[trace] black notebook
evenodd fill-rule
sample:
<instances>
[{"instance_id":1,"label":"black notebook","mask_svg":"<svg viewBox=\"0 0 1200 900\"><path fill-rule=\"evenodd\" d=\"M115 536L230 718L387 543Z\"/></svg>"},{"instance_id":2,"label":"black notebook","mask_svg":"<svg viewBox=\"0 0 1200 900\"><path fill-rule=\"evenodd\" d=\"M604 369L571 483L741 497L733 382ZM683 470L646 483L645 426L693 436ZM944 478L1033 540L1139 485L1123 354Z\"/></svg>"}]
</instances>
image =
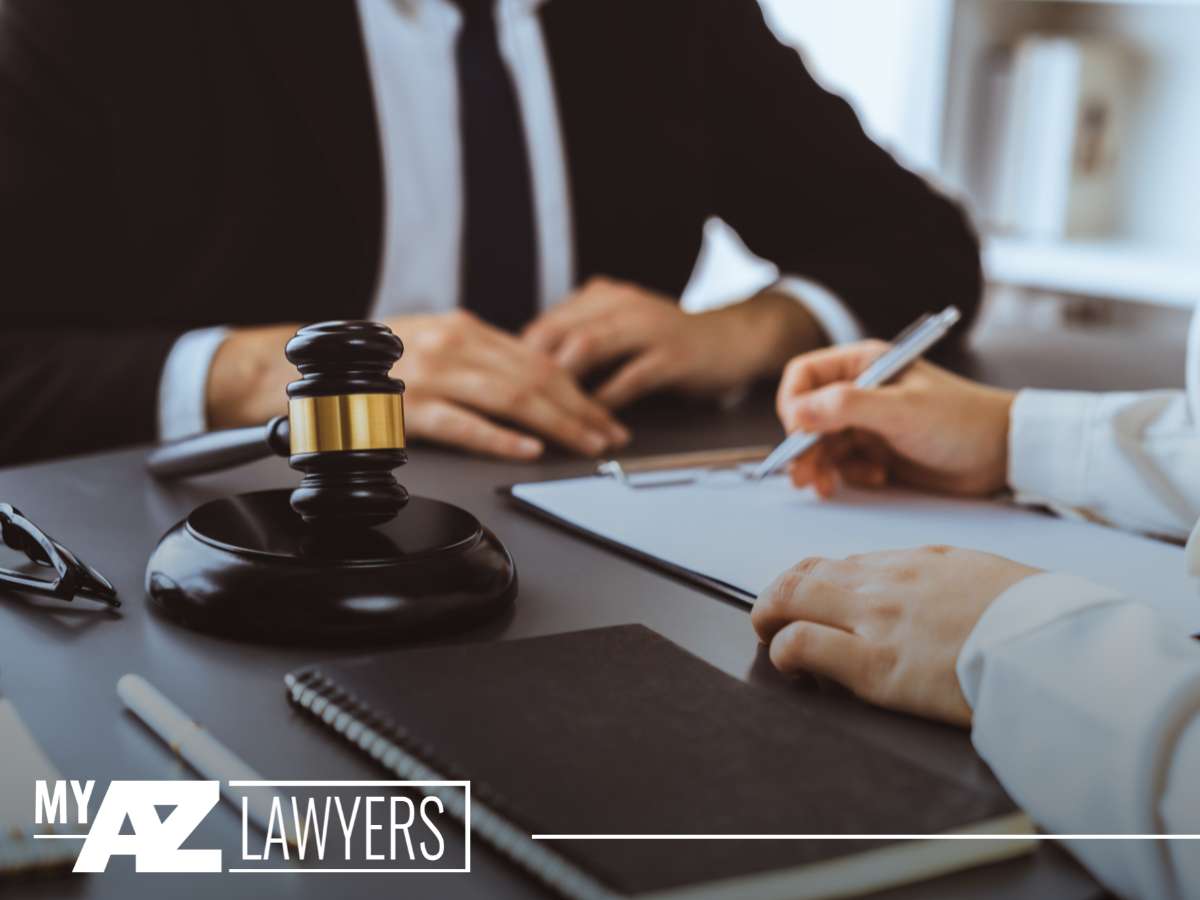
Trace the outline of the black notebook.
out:
<instances>
[{"instance_id":1,"label":"black notebook","mask_svg":"<svg viewBox=\"0 0 1200 900\"><path fill-rule=\"evenodd\" d=\"M969 786L838 729L783 692L765 690L732 678L643 626L628 625L521 640L421 648L301 669L286 676L290 700L403 779L462 779L472 781L471 823L476 835L534 875L566 895L826 897L881 888L1024 852L1032 846L1029 823L997 785ZM533 840L533 834L934 835L950 830L1015 836L987 840Z\"/></svg>"}]
</instances>

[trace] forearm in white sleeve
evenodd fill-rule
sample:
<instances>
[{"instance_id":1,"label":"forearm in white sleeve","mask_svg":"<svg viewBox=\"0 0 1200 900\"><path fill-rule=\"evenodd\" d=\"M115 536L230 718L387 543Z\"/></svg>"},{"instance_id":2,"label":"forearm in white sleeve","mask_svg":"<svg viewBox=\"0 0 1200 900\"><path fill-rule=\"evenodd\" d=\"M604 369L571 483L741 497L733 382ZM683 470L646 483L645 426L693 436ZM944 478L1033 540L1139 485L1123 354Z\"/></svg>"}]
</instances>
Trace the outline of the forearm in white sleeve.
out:
<instances>
[{"instance_id":1,"label":"forearm in white sleeve","mask_svg":"<svg viewBox=\"0 0 1200 900\"><path fill-rule=\"evenodd\" d=\"M159 385L158 402L159 439L165 441L177 439L206 430L206 389L209 370L214 355L229 331L223 327L211 327L186 332L174 343L165 363Z\"/></svg>"},{"instance_id":2,"label":"forearm in white sleeve","mask_svg":"<svg viewBox=\"0 0 1200 900\"><path fill-rule=\"evenodd\" d=\"M1076 392L1028 390L1018 393L1010 417L1008 479L1019 499L1030 499L1082 510L1120 527L1160 535L1185 538L1200 515L1200 428L1183 391L1099 394Z\"/></svg>"},{"instance_id":3,"label":"forearm in white sleeve","mask_svg":"<svg viewBox=\"0 0 1200 900\"><path fill-rule=\"evenodd\" d=\"M1043 574L1024 579L996 600L970 634L958 660L958 680L973 711L972 741L1011 796L1046 832L1058 834L1200 834L1200 646L1149 607L1074 576ZM1101 882L1122 896L1144 898L1200 897L1200 841L1068 840L1067 845Z\"/></svg>"},{"instance_id":4,"label":"forearm in white sleeve","mask_svg":"<svg viewBox=\"0 0 1200 900\"><path fill-rule=\"evenodd\" d=\"M850 309L833 293L818 283L796 276L787 276L778 280L770 289L791 296L804 306L824 332L831 344L836 345L855 342L863 339L867 335Z\"/></svg>"}]
</instances>

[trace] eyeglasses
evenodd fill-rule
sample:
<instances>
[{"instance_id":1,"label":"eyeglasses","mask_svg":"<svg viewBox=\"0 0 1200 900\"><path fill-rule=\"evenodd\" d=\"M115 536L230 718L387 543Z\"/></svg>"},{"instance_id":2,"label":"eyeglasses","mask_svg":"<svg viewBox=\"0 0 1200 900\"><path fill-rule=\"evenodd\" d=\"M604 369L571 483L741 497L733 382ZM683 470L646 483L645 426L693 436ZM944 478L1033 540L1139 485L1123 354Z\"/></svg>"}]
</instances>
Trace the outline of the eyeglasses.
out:
<instances>
[{"instance_id":1,"label":"eyeglasses","mask_svg":"<svg viewBox=\"0 0 1200 900\"><path fill-rule=\"evenodd\" d=\"M79 595L105 603L114 608L121 606L113 585L99 572L81 560L70 550L50 537L12 505L0 502L0 537L9 548L23 553L35 564L55 570L56 578L40 578L12 570L0 568L0 590L7 586L68 601Z\"/></svg>"}]
</instances>

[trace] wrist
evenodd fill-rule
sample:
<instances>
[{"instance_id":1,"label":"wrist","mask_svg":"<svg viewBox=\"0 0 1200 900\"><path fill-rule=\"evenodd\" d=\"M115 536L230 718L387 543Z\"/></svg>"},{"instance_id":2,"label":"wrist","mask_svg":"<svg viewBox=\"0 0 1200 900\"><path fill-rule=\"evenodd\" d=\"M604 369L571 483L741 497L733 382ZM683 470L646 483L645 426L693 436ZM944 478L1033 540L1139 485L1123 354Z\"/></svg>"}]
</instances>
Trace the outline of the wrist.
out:
<instances>
[{"instance_id":1,"label":"wrist","mask_svg":"<svg viewBox=\"0 0 1200 900\"><path fill-rule=\"evenodd\" d=\"M213 356L206 380L205 397L206 420L210 429L222 429L244 424L241 403L246 386L255 384L260 376L261 361L251 351L252 345L247 341L245 329L235 329L226 337Z\"/></svg>"},{"instance_id":2,"label":"wrist","mask_svg":"<svg viewBox=\"0 0 1200 900\"><path fill-rule=\"evenodd\" d=\"M788 361L798 354L826 345L828 340L816 319L803 305L790 296L767 290L736 305L713 311L710 315L721 316L722 354L734 364L741 385L757 379L778 376Z\"/></svg>"},{"instance_id":3,"label":"wrist","mask_svg":"<svg viewBox=\"0 0 1200 900\"><path fill-rule=\"evenodd\" d=\"M983 405L988 411L988 419L990 424L988 439L994 449L993 462L988 480L989 493L993 493L1005 490L1009 485L1009 436L1011 415L1016 392L988 386L981 386Z\"/></svg>"},{"instance_id":4,"label":"wrist","mask_svg":"<svg viewBox=\"0 0 1200 900\"><path fill-rule=\"evenodd\" d=\"M206 381L205 394L205 409L208 428L219 429L261 423L285 409L284 389L289 378L283 347L296 330L294 325L233 329L213 354Z\"/></svg>"}]
</instances>

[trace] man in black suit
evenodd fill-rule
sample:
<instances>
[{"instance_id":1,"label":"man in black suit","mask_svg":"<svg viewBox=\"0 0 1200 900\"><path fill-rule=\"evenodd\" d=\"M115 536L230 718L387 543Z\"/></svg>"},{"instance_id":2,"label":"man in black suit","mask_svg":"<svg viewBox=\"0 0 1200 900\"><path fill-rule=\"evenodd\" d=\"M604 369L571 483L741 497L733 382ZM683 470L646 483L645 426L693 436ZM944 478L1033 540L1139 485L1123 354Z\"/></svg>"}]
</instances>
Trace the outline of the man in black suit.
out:
<instances>
[{"instance_id":1,"label":"man in black suit","mask_svg":"<svg viewBox=\"0 0 1200 900\"><path fill-rule=\"evenodd\" d=\"M282 385L294 376L280 350L297 323L336 318L382 317L404 338L409 433L515 459L537 456L546 439L598 454L628 438L610 410L659 387L717 393L775 373L790 356L851 328L886 337L924 310L954 302L973 311L981 288L977 243L961 212L866 138L847 104L818 88L797 55L775 40L753 0L111 0L0 0L0 278L5 298L0 347L0 463L259 421L283 409ZM686 315L674 303L690 275L710 216L723 218L755 252L803 279L710 314ZM592 394L579 387L579 375L611 367L615 372Z\"/></svg>"}]
</instances>

